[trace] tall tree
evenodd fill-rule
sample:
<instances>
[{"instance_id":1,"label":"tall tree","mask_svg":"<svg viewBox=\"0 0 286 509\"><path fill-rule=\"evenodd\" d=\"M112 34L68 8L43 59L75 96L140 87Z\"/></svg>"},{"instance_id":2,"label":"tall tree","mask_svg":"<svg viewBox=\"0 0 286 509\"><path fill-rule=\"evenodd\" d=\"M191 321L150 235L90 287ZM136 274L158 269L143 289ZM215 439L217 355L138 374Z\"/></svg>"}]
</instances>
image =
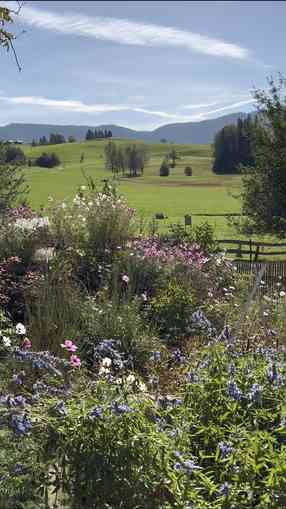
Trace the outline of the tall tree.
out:
<instances>
[{"instance_id":1,"label":"tall tree","mask_svg":"<svg viewBox=\"0 0 286 509\"><path fill-rule=\"evenodd\" d=\"M171 167L173 167L173 169L176 165L176 161L179 157L179 156L175 148L173 148L168 155L172 162L171 163Z\"/></svg>"},{"instance_id":2,"label":"tall tree","mask_svg":"<svg viewBox=\"0 0 286 509\"><path fill-rule=\"evenodd\" d=\"M87 141L95 139L94 138L94 134L92 130L90 129L89 128L86 134L85 138Z\"/></svg>"},{"instance_id":3,"label":"tall tree","mask_svg":"<svg viewBox=\"0 0 286 509\"><path fill-rule=\"evenodd\" d=\"M261 233L270 233L285 236L286 230L286 99L284 90L286 86L285 78L280 73L276 83L272 77L268 79L268 91L255 89L254 94L257 105L257 113L258 121L254 130L255 136L254 148L255 154L255 165L249 173L243 178L242 205L242 211L247 217L245 227L253 231Z\"/></svg>"}]
</instances>

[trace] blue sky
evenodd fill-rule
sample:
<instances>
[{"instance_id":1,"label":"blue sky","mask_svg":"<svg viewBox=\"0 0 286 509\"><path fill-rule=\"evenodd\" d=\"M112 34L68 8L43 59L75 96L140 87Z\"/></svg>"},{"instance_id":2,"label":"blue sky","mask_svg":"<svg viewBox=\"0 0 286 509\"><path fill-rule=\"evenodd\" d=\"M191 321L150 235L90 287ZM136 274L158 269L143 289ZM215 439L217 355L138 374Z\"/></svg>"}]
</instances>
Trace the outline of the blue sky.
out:
<instances>
[{"instance_id":1,"label":"blue sky","mask_svg":"<svg viewBox=\"0 0 286 509\"><path fill-rule=\"evenodd\" d=\"M266 87L266 76L285 71L285 35L286 1L230 1L115 1L26 1L15 21L14 32L19 35L15 46L23 68L19 74L11 55L0 52L0 125L15 122L99 125L105 123L114 123L136 129L151 129L168 123L204 120L237 111L254 111L252 93L253 87ZM16 2L0 2L15 8Z\"/></svg>"}]
</instances>

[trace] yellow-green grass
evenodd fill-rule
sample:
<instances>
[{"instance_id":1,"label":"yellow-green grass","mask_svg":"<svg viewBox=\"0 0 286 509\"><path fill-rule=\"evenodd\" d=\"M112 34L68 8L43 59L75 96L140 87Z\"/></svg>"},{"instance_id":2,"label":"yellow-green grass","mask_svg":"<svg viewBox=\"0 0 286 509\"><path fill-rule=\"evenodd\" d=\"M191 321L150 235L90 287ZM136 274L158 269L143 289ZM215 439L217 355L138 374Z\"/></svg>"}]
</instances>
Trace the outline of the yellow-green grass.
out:
<instances>
[{"instance_id":1,"label":"yellow-green grass","mask_svg":"<svg viewBox=\"0 0 286 509\"><path fill-rule=\"evenodd\" d=\"M134 207L147 222L151 220L155 213L162 212L169 218L159 222L160 229L166 228L170 223L183 222L185 214L213 214L213 216L193 216L195 225L205 220L214 225L217 237L234 236L234 232L222 214L238 213L240 209L240 202L232 196L239 193L241 182L240 176L217 176L212 173L212 149L210 145L180 145L156 143L148 143L147 147L150 153L150 159L144 171L144 176L135 178L120 178L118 183L120 191L128 200L130 206ZM61 165L53 169L46 169L32 166L25 170L30 189L30 204L36 208L46 205L49 195L61 200L70 200L74 195L78 187L84 183L83 172L100 182L103 178L112 177L111 173L105 167L104 148L107 143L106 139L79 143L70 143L45 147L41 146L35 147L25 146L24 150L28 158L34 159L44 151L57 153L61 160ZM175 148L180 157L169 177L159 177L160 164L171 148ZM188 164L193 170L193 177L184 176L184 169ZM122 145L135 142L127 140L113 140ZM84 162L80 164L81 154L84 154Z\"/></svg>"}]
</instances>

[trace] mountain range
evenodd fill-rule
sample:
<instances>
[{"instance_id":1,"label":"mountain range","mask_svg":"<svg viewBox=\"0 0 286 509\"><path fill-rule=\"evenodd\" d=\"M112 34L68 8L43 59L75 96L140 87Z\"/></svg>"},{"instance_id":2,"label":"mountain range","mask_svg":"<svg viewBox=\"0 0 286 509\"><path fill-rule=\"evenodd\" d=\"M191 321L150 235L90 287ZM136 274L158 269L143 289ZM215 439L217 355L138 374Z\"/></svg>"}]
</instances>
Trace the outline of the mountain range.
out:
<instances>
[{"instance_id":1,"label":"mountain range","mask_svg":"<svg viewBox=\"0 0 286 509\"><path fill-rule=\"evenodd\" d=\"M226 125L235 123L239 117L245 116L245 113L234 113L217 118L195 122L178 123L168 124L151 131L141 131L115 125L103 125L97 126L32 124L20 123L12 123L4 126L0 126L0 140L21 140L26 143L30 143L33 139L37 140L43 136L47 137L52 133L62 133L66 138L72 136L79 140L84 140L88 129L104 129L111 130L114 138L136 139L151 142L157 142L163 140L170 142L188 144L207 144L213 142L215 134Z\"/></svg>"}]
</instances>

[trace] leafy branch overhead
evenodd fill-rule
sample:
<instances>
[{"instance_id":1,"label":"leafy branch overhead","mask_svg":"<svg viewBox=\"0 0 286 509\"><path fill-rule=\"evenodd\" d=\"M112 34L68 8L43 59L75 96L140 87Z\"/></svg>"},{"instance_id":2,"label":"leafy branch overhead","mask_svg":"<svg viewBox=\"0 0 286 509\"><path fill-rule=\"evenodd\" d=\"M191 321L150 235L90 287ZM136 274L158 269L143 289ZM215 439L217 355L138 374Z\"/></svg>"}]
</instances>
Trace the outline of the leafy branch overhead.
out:
<instances>
[{"instance_id":1,"label":"leafy branch overhead","mask_svg":"<svg viewBox=\"0 0 286 509\"><path fill-rule=\"evenodd\" d=\"M16 36L10 29L11 24L14 22L12 15L18 15L22 7L22 2L18 2L18 10L14 11L6 7L0 5L0 46L8 51L11 50L14 56L18 69L21 70L21 68L14 45L14 43Z\"/></svg>"}]
</instances>

